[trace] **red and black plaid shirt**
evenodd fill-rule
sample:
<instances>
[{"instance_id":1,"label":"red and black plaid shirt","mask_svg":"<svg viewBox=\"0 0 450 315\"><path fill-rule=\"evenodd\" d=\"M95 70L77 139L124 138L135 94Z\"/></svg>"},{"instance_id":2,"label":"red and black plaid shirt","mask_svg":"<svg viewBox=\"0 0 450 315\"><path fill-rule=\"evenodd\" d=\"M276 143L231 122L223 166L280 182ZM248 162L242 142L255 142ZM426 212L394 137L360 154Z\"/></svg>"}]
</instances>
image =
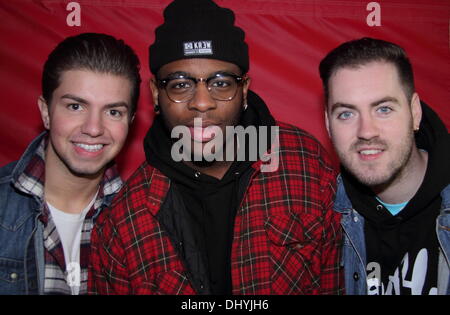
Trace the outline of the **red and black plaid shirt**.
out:
<instances>
[{"instance_id":1,"label":"red and black plaid shirt","mask_svg":"<svg viewBox=\"0 0 450 315\"><path fill-rule=\"evenodd\" d=\"M343 277L339 262L341 242L340 215L332 211L332 203L335 192L335 174L322 147L312 136L290 125L279 124L279 168L273 172L259 172L260 161L253 165L256 171L250 182L235 219L231 258L232 294L343 294ZM93 294L195 294L184 263L171 242L168 233L158 221L156 216L170 187L170 180L158 170L144 162L120 191L110 207L100 215L92 234L92 249L88 285L89 292Z\"/></svg>"}]
</instances>

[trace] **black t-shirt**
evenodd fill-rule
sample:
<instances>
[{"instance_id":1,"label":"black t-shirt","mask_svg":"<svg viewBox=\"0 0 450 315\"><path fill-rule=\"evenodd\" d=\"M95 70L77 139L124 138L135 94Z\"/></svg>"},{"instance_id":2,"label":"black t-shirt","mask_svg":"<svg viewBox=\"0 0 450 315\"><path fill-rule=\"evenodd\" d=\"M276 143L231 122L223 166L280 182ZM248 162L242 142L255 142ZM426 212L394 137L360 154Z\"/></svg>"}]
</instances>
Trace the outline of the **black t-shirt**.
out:
<instances>
[{"instance_id":1,"label":"black t-shirt","mask_svg":"<svg viewBox=\"0 0 450 315\"><path fill-rule=\"evenodd\" d=\"M437 294L437 282L438 250L439 246L435 231L436 227L436 218L438 214L440 205L440 198L436 198L430 207L415 217L405 220L402 216L402 212L386 221L386 225L380 226L371 221L366 221L365 230L367 257L367 279L369 295L380 295L384 294L391 295L422 295ZM388 211L379 207L380 211ZM408 211L407 206L404 210Z\"/></svg>"}]
</instances>

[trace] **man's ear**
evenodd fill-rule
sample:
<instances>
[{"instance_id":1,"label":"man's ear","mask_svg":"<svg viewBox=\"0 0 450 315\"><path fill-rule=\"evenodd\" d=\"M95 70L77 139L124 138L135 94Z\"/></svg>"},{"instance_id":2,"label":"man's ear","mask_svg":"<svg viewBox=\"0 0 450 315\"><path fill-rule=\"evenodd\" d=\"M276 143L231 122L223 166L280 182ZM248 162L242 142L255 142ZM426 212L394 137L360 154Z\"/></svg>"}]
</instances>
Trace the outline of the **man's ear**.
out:
<instances>
[{"instance_id":1,"label":"man's ear","mask_svg":"<svg viewBox=\"0 0 450 315\"><path fill-rule=\"evenodd\" d=\"M243 80L245 80L243 84L243 98L246 102L247 99L247 96L251 81L251 78L249 77L247 77Z\"/></svg>"},{"instance_id":2,"label":"man's ear","mask_svg":"<svg viewBox=\"0 0 450 315\"><path fill-rule=\"evenodd\" d=\"M324 115L326 129L329 136L331 138L330 128L329 119L327 108L325 108Z\"/></svg>"},{"instance_id":3,"label":"man's ear","mask_svg":"<svg viewBox=\"0 0 450 315\"><path fill-rule=\"evenodd\" d=\"M245 80L243 83L243 93L242 98L243 102L242 103L244 107L244 111L246 109L248 105L247 98L249 87L251 82L251 78L249 77L247 77L243 80Z\"/></svg>"},{"instance_id":4,"label":"man's ear","mask_svg":"<svg viewBox=\"0 0 450 315\"><path fill-rule=\"evenodd\" d=\"M419 130L421 120L422 116L422 110L419 95L416 93L414 93L411 99L411 110L413 121L413 130L415 131Z\"/></svg>"},{"instance_id":5,"label":"man's ear","mask_svg":"<svg viewBox=\"0 0 450 315\"><path fill-rule=\"evenodd\" d=\"M50 128L50 123L49 110L47 102L45 100L41 94L38 99L38 105L40 112L41 116L45 129L49 130Z\"/></svg>"},{"instance_id":6,"label":"man's ear","mask_svg":"<svg viewBox=\"0 0 450 315\"><path fill-rule=\"evenodd\" d=\"M159 106L158 102L159 96L159 90L157 86L156 79L154 77L150 79L149 84L152 95L153 103L154 107L157 106ZM158 112L160 111L155 111L156 114L160 113Z\"/></svg>"}]
</instances>

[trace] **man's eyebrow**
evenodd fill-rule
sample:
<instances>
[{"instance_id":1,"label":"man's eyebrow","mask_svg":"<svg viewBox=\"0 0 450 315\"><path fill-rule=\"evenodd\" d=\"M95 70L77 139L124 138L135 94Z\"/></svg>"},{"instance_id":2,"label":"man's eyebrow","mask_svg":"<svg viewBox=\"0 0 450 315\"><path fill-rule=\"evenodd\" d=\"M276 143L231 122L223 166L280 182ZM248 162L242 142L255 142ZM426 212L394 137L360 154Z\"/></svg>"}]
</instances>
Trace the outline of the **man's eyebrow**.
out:
<instances>
[{"instance_id":1,"label":"man's eyebrow","mask_svg":"<svg viewBox=\"0 0 450 315\"><path fill-rule=\"evenodd\" d=\"M107 104L105 106L105 108L111 109L109 108L125 107L128 109L130 107L128 103L123 101L122 102L118 102Z\"/></svg>"},{"instance_id":2,"label":"man's eyebrow","mask_svg":"<svg viewBox=\"0 0 450 315\"><path fill-rule=\"evenodd\" d=\"M75 101L79 103L85 104L89 104L90 103L86 100L80 97L70 94L66 94L61 97L63 99L69 99ZM130 107L128 103L124 101L118 101L120 102L109 103L111 104L106 104L104 107L109 109L110 108L124 107L128 108Z\"/></svg>"},{"instance_id":3,"label":"man's eyebrow","mask_svg":"<svg viewBox=\"0 0 450 315\"><path fill-rule=\"evenodd\" d=\"M177 72L172 72L167 75L162 77L161 79L164 80L176 79L180 77L190 77L191 75L189 73L181 71L175 71Z\"/></svg>"},{"instance_id":4,"label":"man's eyebrow","mask_svg":"<svg viewBox=\"0 0 450 315\"><path fill-rule=\"evenodd\" d=\"M333 104L332 103L330 110L331 113L338 109L339 108L343 107L344 108L350 109L354 109L357 107L354 105L346 103L337 102Z\"/></svg>"},{"instance_id":5,"label":"man's eyebrow","mask_svg":"<svg viewBox=\"0 0 450 315\"><path fill-rule=\"evenodd\" d=\"M383 103L390 102L399 104L399 102L397 98L388 96L381 99L371 103L371 107L374 107L379 105Z\"/></svg>"},{"instance_id":6,"label":"man's eyebrow","mask_svg":"<svg viewBox=\"0 0 450 315\"><path fill-rule=\"evenodd\" d=\"M70 99L75 101L79 103L88 104L88 101L84 100L84 99L71 94L66 94L62 96L61 99Z\"/></svg>"},{"instance_id":7,"label":"man's eyebrow","mask_svg":"<svg viewBox=\"0 0 450 315\"><path fill-rule=\"evenodd\" d=\"M225 76L229 75L233 75L242 76L238 74L233 71L221 70L220 70L212 73L211 73L209 77L212 77L216 75L221 75Z\"/></svg>"},{"instance_id":8,"label":"man's eyebrow","mask_svg":"<svg viewBox=\"0 0 450 315\"><path fill-rule=\"evenodd\" d=\"M181 71L177 71L175 72L169 73L167 76L163 77L163 80L177 79L178 78L181 76L190 78L194 78L196 77L187 72ZM223 70L218 70L208 74L205 78L209 78L214 76L218 74L224 75L235 74L233 71Z\"/></svg>"}]
</instances>

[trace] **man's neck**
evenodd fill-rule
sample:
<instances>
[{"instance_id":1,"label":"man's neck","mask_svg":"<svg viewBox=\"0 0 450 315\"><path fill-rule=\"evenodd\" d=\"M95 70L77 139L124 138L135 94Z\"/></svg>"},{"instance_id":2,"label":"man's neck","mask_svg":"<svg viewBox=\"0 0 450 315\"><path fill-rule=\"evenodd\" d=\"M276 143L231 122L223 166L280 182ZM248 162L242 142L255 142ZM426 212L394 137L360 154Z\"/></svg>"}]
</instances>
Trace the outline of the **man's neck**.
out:
<instances>
[{"instance_id":1,"label":"man's neck","mask_svg":"<svg viewBox=\"0 0 450 315\"><path fill-rule=\"evenodd\" d=\"M214 177L218 179L222 179L225 174L231 166L232 162L233 161L215 161L212 163L204 167L194 163L190 161L186 161L185 164L194 169L210 176Z\"/></svg>"},{"instance_id":2,"label":"man's neck","mask_svg":"<svg viewBox=\"0 0 450 315\"><path fill-rule=\"evenodd\" d=\"M215 160L211 162L197 163L190 161L186 161L185 164L194 169L203 173L221 180L231 166L234 160L228 161L225 158L223 161L219 161ZM233 151L234 153L234 159L237 159L238 145L238 140L237 136L225 140L226 142L222 150L223 156L226 156L226 146L229 145L234 147Z\"/></svg>"},{"instance_id":3,"label":"man's neck","mask_svg":"<svg viewBox=\"0 0 450 315\"><path fill-rule=\"evenodd\" d=\"M372 188L379 199L386 203L395 204L406 202L413 198L419 189L424 179L426 173L428 160L428 153L414 148L412 152L410 160L406 167L402 171L394 180L385 186L375 187Z\"/></svg>"},{"instance_id":4,"label":"man's neck","mask_svg":"<svg viewBox=\"0 0 450 315\"><path fill-rule=\"evenodd\" d=\"M55 163L51 157L46 157L44 193L45 197L45 201L49 203L56 208L67 213L81 213L86 206L90 203L98 191L100 182L104 172L100 172L94 176L79 176L72 173L59 161Z\"/></svg>"}]
</instances>

